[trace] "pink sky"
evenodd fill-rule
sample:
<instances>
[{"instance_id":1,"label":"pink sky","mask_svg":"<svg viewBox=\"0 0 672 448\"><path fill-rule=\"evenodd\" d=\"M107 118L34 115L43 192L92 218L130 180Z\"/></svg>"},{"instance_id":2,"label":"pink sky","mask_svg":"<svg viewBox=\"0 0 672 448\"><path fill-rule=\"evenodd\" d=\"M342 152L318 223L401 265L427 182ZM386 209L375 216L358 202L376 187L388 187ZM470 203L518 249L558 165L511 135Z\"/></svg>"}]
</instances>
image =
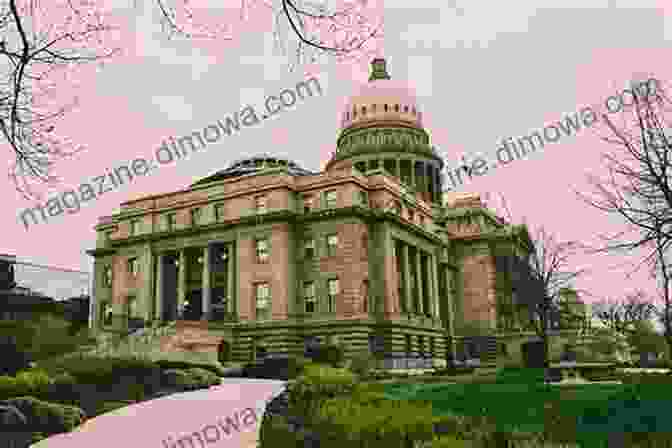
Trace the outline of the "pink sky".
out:
<instances>
[{"instance_id":1,"label":"pink sky","mask_svg":"<svg viewBox=\"0 0 672 448\"><path fill-rule=\"evenodd\" d=\"M252 102L259 111L264 97L292 86L308 73L318 76L325 95L310 99L256 127L227 138L203 153L161 168L82 207L78 213L59 216L25 231L17 216L28 204L7 180L0 185L0 194L9 211L3 215L0 251L29 261L89 271L91 259L83 252L95 246L94 226L98 217L111 214L124 201L141 196L180 189L243 156L265 151L287 156L309 169L317 170L335 148L342 108L349 94L367 77L368 63L373 55L386 55L392 79L407 80L418 91L424 124L449 168L463 153L472 158L479 153L491 160L502 138L526 135L587 105L600 104L609 96L622 90L636 74L654 74L659 79L670 80L669 44L665 36L671 18L660 2L627 5L625 10L605 6L600 2L561 3L542 9L520 5L503 8L482 0L473 0L459 16L446 2L432 1L418 5L389 0L384 5L385 36L359 65L324 63L289 73L284 65L288 60L273 53L271 13L258 1L243 24L233 20L232 40L200 41L169 41L162 37L157 11L151 2L134 8L132 0L126 6L116 4L110 19L121 27L111 46L123 48L123 53L98 70L92 65L85 68L65 96L79 96L79 107L57 123L59 132L88 148L75 158L58 163L56 171L64 180L54 191L61 192L135 157L150 158L164 138L189 134ZM600 153L611 149L598 139L606 131L595 129L561 139L538 153L472 180L459 190L489 194L494 206L502 194L517 221L524 218L534 227L543 225L562 239L593 242L599 233L619 231L624 223L589 207L577 199L572 190L587 191L586 172L601 172ZM638 288L651 290L652 283L643 272L626 280L623 269L615 270L610 267L630 260L621 257L585 256L577 259L577 266L593 269L592 274L576 284L598 296L619 297ZM206 11L211 2L200 0L198 13L220 24L220 17L239 17L238 1L215 2L229 7ZM7 163L13 162L12 150L5 144ZM618 37L625 26L629 39Z\"/></svg>"}]
</instances>

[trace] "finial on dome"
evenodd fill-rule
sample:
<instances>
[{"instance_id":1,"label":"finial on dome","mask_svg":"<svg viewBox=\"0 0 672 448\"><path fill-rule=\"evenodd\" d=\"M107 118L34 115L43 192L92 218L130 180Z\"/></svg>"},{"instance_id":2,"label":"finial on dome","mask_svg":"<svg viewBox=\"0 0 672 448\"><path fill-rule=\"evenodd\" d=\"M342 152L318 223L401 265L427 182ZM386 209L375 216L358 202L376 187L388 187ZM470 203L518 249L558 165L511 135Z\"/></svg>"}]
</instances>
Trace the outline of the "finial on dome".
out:
<instances>
[{"instance_id":1,"label":"finial on dome","mask_svg":"<svg viewBox=\"0 0 672 448\"><path fill-rule=\"evenodd\" d=\"M371 63L371 74L369 78L369 81L384 79L390 79L390 77L386 70L386 62L384 58L374 58Z\"/></svg>"}]
</instances>

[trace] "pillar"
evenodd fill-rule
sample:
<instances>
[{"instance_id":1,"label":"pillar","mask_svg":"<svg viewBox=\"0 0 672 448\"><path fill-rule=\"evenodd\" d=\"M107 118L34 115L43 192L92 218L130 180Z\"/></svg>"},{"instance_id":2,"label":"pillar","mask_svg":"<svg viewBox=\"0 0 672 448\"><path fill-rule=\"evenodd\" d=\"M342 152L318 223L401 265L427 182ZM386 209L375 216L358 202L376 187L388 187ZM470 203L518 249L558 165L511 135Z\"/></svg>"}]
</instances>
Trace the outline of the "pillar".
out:
<instances>
[{"instance_id":1,"label":"pillar","mask_svg":"<svg viewBox=\"0 0 672 448\"><path fill-rule=\"evenodd\" d=\"M411 287L411 280L410 273L411 275L409 252L409 247L406 243L402 242L403 264L404 267L405 295L404 299L406 303L407 314L411 314L412 308L412 300L411 296L412 292Z\"/></svg>"},{"instance_id":2,"label":"pillar","mask_svg":"<svg viewBox=\"0 0 672 448\"><path fill-rule=\"evenodd\" d=\"M395 171L394 175L399 179L401 179L401 169L400 160L397 158L395 158L394 161Z\"/></svg>"},{"instance_id":3,"label":"pillar","mask_svg":"<svg viewBox=\"0 0 672 448\"><path fill-rule=\"evenodd\" d=\"M138 303L141 306L140 311L145 322L149 322L152 320L153 312L153 307L154 301L152 300L154 293L153 289L154 271L154 255L148 246L144 252L144 265L142 268L142 277L143 283L142 288L141 297L137 297Z\"/></svg>"},{"instance_id":4,"label":"pillar","mask_svg":"<svg viewBox=\"0 0 672 448\"><path fill-rule=\"evenodd\" d=\"M202 282L202 320L210 320L211 312L211 289L210 287L211 283L210 246L208 243L203 250L203 259Z\"/></svg>"},{"instance_id":5,"label":"pillar","mask_svg":"<svg viewBox=\"0 0 672 448\"><path fill-rule=\"evenodd\" d=\"M186 258L186 253L185 249L180 249L179 254L178 286L178 294L177 301L178 309L180 312L183 308L186 299L186 271L187 267ZM178 315L178 318L182 317Z\"/></svg>"},{"instance_id":6,"label":"pillar","mask_svg":"<svg viewBox=\"0 0 672 448\"><path fill-rule=\"evenodd\" d=\"M228 252L227 287L227 306L226 313L234 313L237 308L234 305L234 264L235 260L234 253L234 244L230 243L227 247L228 247Z\"/></svg>"},{"instance_id":7,"label":"pillar","mask_svg":"<svg viewBox=\"0 0 672 448\"><path fill-rule=\"evenodd\" d=\"M410 184L413 188L417 190L416 179L416 162L415 158L410 160L411 170L410 169L411 173L410 172L411 177Z\"/></svg>"},{"instance_id":8,"label":"pillar","mask_svg":"<svg viewBox=\"0 0 672 448\"><path fill-rule=\"evenodd\" d=\"M424 307L423 304L423 290L422 277L421 252L419 248L416 248L416 256L415 263L417 287L417 293L418 291L417 298L419 299L418 308L418 313L422 316Z\"/></svg>"},{"instance_id":9,"label":"pillar","mask_svg":"<svg viewBox=\"0 0 672 448\"><path fill-rule=\"evenodd\" d=\"M449 334L451 337L452 344L448 348L452 355L452 359L456 359L455 332L455 302L456 298L452 295L453 287L453 283L455 280L451 274L451 270L446 266L443 270L443 275L445 275L446 283L446 307L449 329Z\"/></svg>"},{"instance_id":10,"label":"pillar","mask_svg":"<svg viewBox=\"0 0 672 448\"><path fill-rule=\"evenodd\" d=\"M433 253L430 257L430 271L432 286L432 305L433 309L432 314L434 318L440 318L439 307L439 286L437 266L437 256Z\"/></svg>"},{"instance_id":11,"label":"pillar","mask_svg":"<svg viewBox=\"0 0 672 448\"><path fill-rule=\"evenodd\" d=\"M157 262L156 271L155 310L156 319L162 320L163 316L163 306L164 300L163 295L164 255L160 253L156 255Z\"/></svg>"}]
</instances>

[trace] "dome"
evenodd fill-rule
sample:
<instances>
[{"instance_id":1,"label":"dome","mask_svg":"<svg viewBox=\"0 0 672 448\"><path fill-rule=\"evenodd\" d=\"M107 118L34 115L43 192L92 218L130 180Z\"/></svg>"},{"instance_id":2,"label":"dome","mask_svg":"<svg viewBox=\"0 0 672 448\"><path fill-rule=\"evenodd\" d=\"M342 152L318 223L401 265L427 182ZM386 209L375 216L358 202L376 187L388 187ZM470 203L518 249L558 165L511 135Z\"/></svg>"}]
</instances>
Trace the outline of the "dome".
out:
<instances>
[{"instance_id":1,"label":"dome","mask_svg":"<svg viewBox=\"0 0 672 448\"><path fill-rule=\"evenodd\" d=\"M267 154L262 154L251 157L244 158L234 162L227 168L198 181L191 186L200 185L224 179L233 178L252 174L256 174L268 169L282 167L286 167L289 174L295 176L315 175L316 173L307 170L301 167L295 162L281 157L277 157Z\"/></svg>"},{"instance_id":2,"label":"dome","mask_svg":"<svg viewBox=\"0 0 672 448\"><path fill-rule=\"evenodd\" d=\"M419 108L415 91L405 83L391 80L386 70L386 61L380 57L372 61L372 72L368 83L360 87L347 103L341 117L341 128L343 129L392 124L422 128L422 116Z\"/></svg>"}]
</instances>

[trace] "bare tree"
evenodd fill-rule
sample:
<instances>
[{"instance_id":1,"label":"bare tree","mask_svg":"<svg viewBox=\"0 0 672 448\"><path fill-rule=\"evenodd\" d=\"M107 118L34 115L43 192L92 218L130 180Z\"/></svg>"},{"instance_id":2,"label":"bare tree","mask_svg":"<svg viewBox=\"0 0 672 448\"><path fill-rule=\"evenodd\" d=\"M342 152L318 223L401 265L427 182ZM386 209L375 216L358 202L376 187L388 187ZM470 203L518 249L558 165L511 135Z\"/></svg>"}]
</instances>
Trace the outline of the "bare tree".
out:
<instances>
[{"instance_id":1,"label":"bare tree","mask_svg":"<svg viewBox=\"0 0 672 448\"><path fill-rule=\"evenodd\" d=\"M112 57L119 50L106 48L105 37L113 28L105 22L105 15L91 6L95 2L84 0L52 0L46 3L35 0L7 0L0 3L0 56L5 63L2 68L4 72L0 87L0 130L5 140L12 148L16 161L9 174L19 192L26 198L35 197L35 192L31 188L30 179L52 184L58 180L53 174L51 169L57 160L70 156L82 149L56 131L55 124L74 103L68 106L53 105L54 94L63 92L75 66ZM67 79L55 81L56 76L63 76Z\"/></svg>"},{"instance_id":2,"label":"bare tree","mask_svg":"<svg viewBox=\"0 0 672 448\"><path fill-rule=\"evenodd\" d=\"M108 16L101 7L101 0L0 0L0 55L6 63L0 99L0 132L14 152L16 161L9 174L19 192L27 199L41 198L41 194L32 189L32 182L54 185L61 180L52 172L56 162L81 152L85 148L59 133L55 124L77 105L77 97L68 102L61 97L68 90L74 67L90 62L102 63L122 51L107 44L116 28L108 24ZM375 50L374 40L382 38L382 24L372 18L373 8L368 8L366 0L352 1L339 8L329 8L324 4L295 0L241 0L239 21L245 21L254 7L272 11L274 19L274 37L276 44L293 62L289 64L290 71L303 63L317 61L319 55L333 55L340 61L360 58ZM231 23L218 16L215 8L196 10L188 0L155 0L168 36L192 39L233 39Z\"/></svg>"},{"instance_id":3,"label":"bare tree","mask_svg":"<svg viewBox=\"0 0 672 448\"><path fill-rule=\"evenodd\" d=\"M631 332L635 330L635 324L642 321L649 321L654 315L656 308L654 304L646 298L646 294L642 291L637 291L636 293L628 295L624 300L603 300L593 303L592 308L592 315L613 332L626 336Z\"/></svg>"},{"instance_id":4,"label":"bare tree","mask_svg":"<svg viewBox=\"0 0 672 448\"><path fill-rule=\"evenodd\" d=\"M602 236L605 243L600 247L591 249L595 253L614 252L628 254L642 254L640 262L635 270L648 265L652 277L659 280L658 291L662 306L658 313L665 328L665 337L672 354L672 339L669 260L668 255L672 240L672 140L668 134L670 124L666 116L672 104L661 81L651 77L646 83L639 83L631 89L633 99L630 107L624 108L622 124L619 128L605 113L602 117L612 135L602 139L616 148L611 152L602 154L609 174L603 179L593 176L588 177L595 190L592 197L576 192L585 202L603 212L617 216L625 221L626 229L615 234Z\"/></svg>"},{"instance_id":5,"label":"bare tree","mask_svg":"<svg viewBox=\"0 0 672 448\"><path fill-rule=\"evenodd\" d=\"M561 308L562 292L568 288L572 288L572 282L588 271L584 269L575 269L571 263L572 256L577 255L581 247L579 243L571 241L563 242L559 241L542 227L537 230L535 237L530 240L531 245L524 260L524 265L527 272L522 272L519 282L520 286L516 289L520 291L518 301L527 307L531 327L544 344L544 365L547 369L550 364L549 337L553 329L552 323L557 322L559 317L558 312Z\"/></svg>"},{"instance_id":6,"label":"bare tree","mask_svg":"<svg viewBox=\"0 0 672 448\"><path fill-rule=\"evenodd\" d=\"M340 61L360 58L376 48L366 46L375 40L383 37L381 23L377 23L371 16L367 0L358 0L346 2L340 7L327 6L327 2L320 3L306 0L241 0L239 11L239 21L245 21L254 7L259 7L272 11L274 27L273 34L275 45L290 61L288 66L291 71L301 64L317 62L319 57L325 55L334 56ZM232 39L232 24L214 20L207 9L200 14L186 0L155 0L162 16L162 22L169 37L217 39Z\"/></svg>"}]
</instances>

